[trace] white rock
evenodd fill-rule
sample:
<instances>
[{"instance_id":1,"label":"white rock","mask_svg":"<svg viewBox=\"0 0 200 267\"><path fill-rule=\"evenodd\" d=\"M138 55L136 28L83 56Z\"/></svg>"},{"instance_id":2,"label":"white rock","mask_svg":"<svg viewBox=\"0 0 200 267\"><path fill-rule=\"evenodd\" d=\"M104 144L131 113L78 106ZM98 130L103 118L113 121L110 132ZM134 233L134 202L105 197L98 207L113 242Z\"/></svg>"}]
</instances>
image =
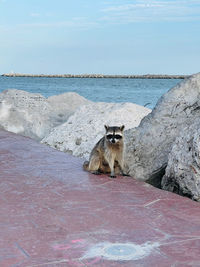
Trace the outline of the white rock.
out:
<instances>
[{"instance_id":1,"label":"white rock","mask_svg":"<svg viewBox=\"0 0 200 267\"><path fill-rule=\"evenodd\" d=\"M148 114L151 110L147 108L131 103L93 103L86 105L82 106L69 118L67 122L53 129L50 134L43 139L42 143L48 144L50 146L62 151L69 152L75 156L82 157L88 159L91 151L93 147L102 136L104 135L105 131L104 125L107 124L111 126L119 126L124 124L127 130L128 129L138 126L142 118Z\"/></svg>"},{"instance_id":2,"label":"white rock","mask_svg":"<svg viewBox=\"0 0 200 267\"><path fill-rule=\"evenodd\" d=\"M60 123L61 121L62 123L68 119L75 111L78 108L82 105L86 105L87 104L92 103L92 102L83 97L78 94L74 92L69 92L63 94L51 96L47 100L51 107L54 114L56 114L57 118L59 115L60 119Z\"/></svg>"},{"instance_id":3,"label":"white rock","mask_svg":"<svg viewBox=\"0 0 200 267\"><path fill-rule=\"evenodd\" d=\"M66 93L62 95L58 96L51 97L47 99L39 94L33 94L21 90L12 89L3 91L0 95L0 127L6 130L21 134L39 140L48 134L52 128L63 123L67 121L68 118L80 105L89 103L91 102L87 100L75 93Z\"/></svg>"},{"instance_id":4,"label":"white rock","mask_svg":"<svg viewBox=\"0 0 200 267\"><path fill-rule=\"evenodd\" d=\"M189 196L196 200L200 201L200 118L197 118L190 126L185 128L181 131L180 136L176 138L171 151L168 158L168 163L165 174L162 180L162 188L166 190L180 194Z\"/></svg>"},{"instance_id":5,"label":"white rock","mask_svg":"<svg viewBox=\"0 0 200 267\"><path fill-rule=\"evenodd\" d=\"M128 141L127 146L126 161L128 165L127 171L132 176L138 179L145 180L153 180L163 175L168 161L168 156L175 140L181 131L183 127L189 126L194 119L200 117L200 73L193 76L188 79L184 80L161 97L156 106L150 114L144 118L136 129L132 129L126 132L126 137Z\"/></svg>"}]
</instances>

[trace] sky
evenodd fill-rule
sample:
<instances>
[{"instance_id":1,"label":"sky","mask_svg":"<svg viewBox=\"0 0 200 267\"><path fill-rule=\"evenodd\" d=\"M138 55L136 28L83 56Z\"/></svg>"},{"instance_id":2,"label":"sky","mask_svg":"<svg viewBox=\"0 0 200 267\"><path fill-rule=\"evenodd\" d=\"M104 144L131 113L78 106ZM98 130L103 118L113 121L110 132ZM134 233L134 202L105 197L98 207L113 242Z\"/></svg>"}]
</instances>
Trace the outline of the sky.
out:
<instances>
[{"instance_id":1,"label":"sky","mask_svg":"<svg viewBox=\"0 0 200 267\"><path fill-rule=\"evenodd\" d=\"M200 71L200 0L91 0L0 0L0 74L13 72L18 73L45 74L82 74L86 73L101 74L192 74Z\"/></svg>"}]
</instances>

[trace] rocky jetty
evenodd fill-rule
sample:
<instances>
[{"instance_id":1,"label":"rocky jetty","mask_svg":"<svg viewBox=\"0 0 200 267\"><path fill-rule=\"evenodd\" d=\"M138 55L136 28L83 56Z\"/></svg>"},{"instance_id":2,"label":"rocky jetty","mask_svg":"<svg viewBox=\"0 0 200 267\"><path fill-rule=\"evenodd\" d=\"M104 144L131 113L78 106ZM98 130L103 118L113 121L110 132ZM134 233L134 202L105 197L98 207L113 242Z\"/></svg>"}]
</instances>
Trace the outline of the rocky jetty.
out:
<instances>
[{"instance_id":1,"label":"rocky jetty","mask_svg":"<svg viewBox=\"0 0 200 267\"><path fill-rule=\"evenodd\" d=\"M0 127L13 132L22 134L41 141L43 143L62 151L87 159L93 147L96 143L104 134L104 124L113 125L120 125L124 124L126 126L125 135L125 157L126 173L139 180L146 181L164 189L173 192L189 197L200 202L200 72L184 80L166 93L160 99L153 110L131 103L93 103L74 93L67 93L62 95L45 98L39 94L32 94L18 90L7 90L0 94Z\"/></svg>"},{"instance_id":2,"label":"rocky jetty","mask_svg":"<svg viewBox=\"0 0 200 267\"><path fill-rule=\"evenodd\" d=\"M154 184L160 183L162 177L165 173L165 169L168 163L168 158L176 139L181 133L184 135L185 128L190 127L191 123L196 119L200 121L200 73L199 73L183 81L163 95L151 113L142 120L139 127L126 131L127 148L126 149L126 161L128 166L127 171L131 176L144 181L148 181ZM192 133L190 138L193 138Z\"/></svg>"},{"instance_id":3,"label":"rocky jetty","mask_svg":"<svg viewBox=\"0 0 200 267\"><path fill-rule=\"evenodd\" d=\"M44 136L48 135L51 129L67 121L68 117L81 105L91 103L83 97L75 93L66 93L59 96L52 96L47 99L39 94L33 94L21 90L11 89L3 91L0 95L0 127L6 130L24 135L33 138L37 140L41 140Z\"/></svg>"},{"instance_id":4,"label":"rocky jetty","mask_svg":"<svg viewBox=\"0 0 200 267\"><path fill-rule=\"evenodd\" d=\"M120 125L124 124L128 130L129 129L138 126L142 118L148 114L151 110L142 106L137 105L132 103L93 103L86 105L82 106L69 118L67 122L53 129L50 134L45 137L41 142L44 143L59 150L73 154L75 156L82 157L88 159L90 153L93 147L105 133L104 124L113 125Z\"/></svg>"},{"instance_id":5,"label":"rocky jetty","mask_svg":"<svg viewBox=\"0 0 200 267\"><path fill-rule=\"evenodd\" d=\"M4 73L6 74L2 74L2 76L7 77L39 77L58 78L112 78L139 79L184 79L189 77L189 75L173 75L159 74L155 74L135 75L115 75L95 74L33 74L13 73Z\"/></svg>"}]
</instances>

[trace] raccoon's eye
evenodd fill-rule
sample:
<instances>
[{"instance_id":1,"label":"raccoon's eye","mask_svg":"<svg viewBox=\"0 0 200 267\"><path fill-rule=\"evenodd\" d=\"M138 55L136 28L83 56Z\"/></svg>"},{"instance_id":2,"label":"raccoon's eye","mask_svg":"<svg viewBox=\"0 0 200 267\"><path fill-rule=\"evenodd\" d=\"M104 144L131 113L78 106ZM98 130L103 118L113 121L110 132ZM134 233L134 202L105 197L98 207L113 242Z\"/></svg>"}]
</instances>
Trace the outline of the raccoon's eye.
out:
<instances>
[{"instance_id":1,"label":"raccoon's eye","mask_svg":"<svg viewBox=\"0 0 200 267\"><path fill-rule=\"evenodd\" d=\"M120 135L115 135L115 138L118 139L122 139L122 136Z\"/></svg>"},{"instance_id":2,"label":"raccoon's eye","mask_svg":"<svg viewBox=\"0 0 200 267\"><path fill-rule=\"evenodd\" d=\"M106 137L108 138L106 139L112 139L113 137L113 135L112 134L108 134Z\"/></svg>"}]
</instances>

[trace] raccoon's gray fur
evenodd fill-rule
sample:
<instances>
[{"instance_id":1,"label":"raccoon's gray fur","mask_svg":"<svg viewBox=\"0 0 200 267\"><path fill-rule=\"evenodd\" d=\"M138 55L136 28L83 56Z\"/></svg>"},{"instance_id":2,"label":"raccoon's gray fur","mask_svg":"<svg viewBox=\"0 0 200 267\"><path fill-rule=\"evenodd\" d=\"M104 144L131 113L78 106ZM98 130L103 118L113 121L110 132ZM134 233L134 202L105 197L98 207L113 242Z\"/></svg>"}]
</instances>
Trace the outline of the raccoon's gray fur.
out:
<instances>
[{"instance_id":1,"label":"raccoon's gray fur","mask_svg":"<svg viewBox=\"0 0 200 267\"><path fill-rule=\"evenodd\" d=\"M94 174L106 173L110 173L110 177L114 178L116 174L120 174L124 175L123 171L124 165L124 146L123 135L124 125L120 126L121 127L115 126L107 126L105 125L106 132L104 136L100 139L91 152L89 161L85 161L83 165L84 170L86 170Z\"/></svg>"}]
</instances>

